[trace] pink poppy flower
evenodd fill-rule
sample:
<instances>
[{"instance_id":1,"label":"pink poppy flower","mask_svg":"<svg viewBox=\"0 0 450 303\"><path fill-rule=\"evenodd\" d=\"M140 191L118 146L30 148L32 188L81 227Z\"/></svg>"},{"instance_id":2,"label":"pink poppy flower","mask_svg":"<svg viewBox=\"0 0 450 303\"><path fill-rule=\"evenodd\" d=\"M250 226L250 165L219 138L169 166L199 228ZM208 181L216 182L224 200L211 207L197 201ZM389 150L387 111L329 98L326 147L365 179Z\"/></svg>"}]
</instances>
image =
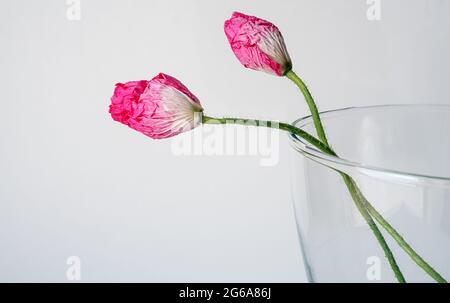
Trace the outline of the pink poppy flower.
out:
<instances>
[{"instance_id":1,"label":"pink poppy flower","mask_svg":"<svg viewBox=\"0 0 450 303\"><path fill-rule=\"evenodd\" d=\"M256 70L265 72L279 76L285 75L292 67L292 63L284 42L282 35L277 27L273 24L265 20L255 17L246 15L238 12L234 12L229 20L225 20L224 30L233 51L238 59L245 67Z\"/></svg>"},{"instance_id":2,"label":"pink poppy flower","mask_svg":"<svg viewBox=\"0 0 450 303\"><path fill-rule=\"evenodd\" d=\"M198 98L189 91L180 81L166 74L161 73L149 81L143 80L116 84L114 94L111 99L111 103L109 111L113 119L126 125L154 139L168 138L192 129L202 123L201 120L195 115L204 111Z\"/></svg>"}]
</instances>

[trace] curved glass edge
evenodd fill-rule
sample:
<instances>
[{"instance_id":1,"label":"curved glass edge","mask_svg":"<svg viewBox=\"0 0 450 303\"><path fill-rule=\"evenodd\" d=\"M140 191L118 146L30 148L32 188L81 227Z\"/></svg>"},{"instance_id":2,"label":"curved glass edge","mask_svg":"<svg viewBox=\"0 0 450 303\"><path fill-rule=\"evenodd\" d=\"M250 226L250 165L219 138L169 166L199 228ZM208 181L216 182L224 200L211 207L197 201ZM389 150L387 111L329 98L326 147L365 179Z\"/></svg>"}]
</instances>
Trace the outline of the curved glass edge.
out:
<instances>
[{"instance_id":1,"label":"curved glass edge","mask_svg":"<svg viewBox=\"0 0 450 303\"><path fill-rule=\"evenodd\" d=\"M291 146L307 158L330 168L346 173L351 176L356 174L360 174L379 179L414 186L437 186L450 188L450 178L438 176L425 175L395 170L387 168L378 167L356 162L350 160L329 155L319 150L308 142L294 134L289 134ZM320 112L320 115L325 117L331 114L335 114L351 110L351 111L395 107L401 108L408 107L419 107L432 108L443 107L450 110L450 105L438 104L413 104L393 105L390 104L386 105L382 105L358 107L350 107L339 109ZM308 124L313 123L311 115L298 119L291 124L301 129Z\"/></svg>"}]
</instances>

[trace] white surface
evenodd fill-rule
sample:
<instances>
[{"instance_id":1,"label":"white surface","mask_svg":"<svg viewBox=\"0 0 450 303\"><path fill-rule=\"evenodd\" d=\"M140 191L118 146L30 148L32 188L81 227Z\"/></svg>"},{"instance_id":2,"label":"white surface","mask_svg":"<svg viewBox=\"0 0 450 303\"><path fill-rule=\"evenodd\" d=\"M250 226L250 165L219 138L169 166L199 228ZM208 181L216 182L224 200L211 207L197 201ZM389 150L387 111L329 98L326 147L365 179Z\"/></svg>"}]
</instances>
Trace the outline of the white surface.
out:
<instances>
[{"instance_id":1,"label":"white surface","mask_svg":"<svg viewBox=\"0 0 450 303\"><path fill-rule=\"evenodd\" d=\"M288 80L243 69L232 53L223 32L222 23L235 10L265 18L277 24L283 33L296 70L308 83L322 110L351 106L390 103L449 103L450 49L450 2L441 0L382 0L381 21L368 21L366 17L368 6L364 0L258 1L141 1L81 0L81 21L67 21L65 1L6 0L0 3L0 72L2 117L0 121L0 281L66 281L67 257L76 255L81 258L82 281L220 282L305 282L290 198L289 146L285 135L280 142L280 162L274 167L261 167L256 157L177 157L172 154L170 140L154 141L113 121L107 112L114 83L137 79L147 79L161 71L179 78L200 98L209 115L229 115L290 121L308 113L300 95Z\"/></svg>"}]
</instances>

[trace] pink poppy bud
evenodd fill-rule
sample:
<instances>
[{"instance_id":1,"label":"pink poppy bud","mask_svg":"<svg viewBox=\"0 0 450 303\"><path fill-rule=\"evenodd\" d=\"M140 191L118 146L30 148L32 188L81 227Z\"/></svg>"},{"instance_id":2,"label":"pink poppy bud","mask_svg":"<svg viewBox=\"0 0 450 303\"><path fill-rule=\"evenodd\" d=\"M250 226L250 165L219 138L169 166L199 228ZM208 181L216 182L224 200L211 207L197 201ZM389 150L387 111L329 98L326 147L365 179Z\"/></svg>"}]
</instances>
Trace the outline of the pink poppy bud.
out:
<instances>
[{"instance_id":1,"label":"pink poppy bud","mask_svg":"<svg viewBox=\"0 0 450 303\"><path fill-rule=\"evenodd\" d=\"M292 63L284 42L284 40L279 30L274 24L259 18L236 12L234 12L229 20L225 20L224 30L233 51L238 59L244 66L248 68L281 76L285 75L292 67Z\"/></svg>"},{"instance_id":2,"label":"pink poppy bud","mask_svg":"<svg viewBox=\"0 0 450 303\"><path fill-rule=\"evenodd\" d=\"M144 80L128 82L124 84L120 83L116 84L114 94L111 99L111 103L109 111L113 119L126 125L154 139L168 138L192 129L202 123L196 114L201 113L203 109L198 98L194 95L179 81L171 76L161 73L149 81Z\"/></svg>"}]
</instances>

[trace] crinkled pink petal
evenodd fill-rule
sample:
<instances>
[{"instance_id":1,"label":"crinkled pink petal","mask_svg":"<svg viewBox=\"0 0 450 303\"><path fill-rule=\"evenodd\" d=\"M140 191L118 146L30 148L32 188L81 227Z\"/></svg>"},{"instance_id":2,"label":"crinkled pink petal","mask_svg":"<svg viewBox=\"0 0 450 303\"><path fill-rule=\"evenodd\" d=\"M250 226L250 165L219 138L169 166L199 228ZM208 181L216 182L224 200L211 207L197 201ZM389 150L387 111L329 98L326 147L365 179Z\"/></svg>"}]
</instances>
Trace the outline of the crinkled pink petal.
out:
<instances>
[{"instance_id":1,"label":"crinkled pink petal","mask_svg":"<svg viewBox=\"0 0 450 303\"><path fill-rule=\"evenodd\" d=\"M113 97L111 99L110 112L114 120L118 121L154 139L168 138L189 130L199 125L201 121L194 116L203 111L200 102L197 97L193 94L179 81L171 76L161 73L149 81L133 81L122 84L117 84Z\"/></svg>"},{"instance_id":2,"label":"crinkled pink petal","mask_svg":"<svg viewBox=\"0 0 450 303\"><path fill-rule=\"evenodd\" d=\"M260 71L263 71L280 76L284 75L287 71L291 69L292 65L284 43L283 37L277 27L273 24L265 20L255 17L236 12L234 12L231 18L225 21L224 28L225 33L232 49L238 59L245 67Z\"/></svg>"},{"instance_id":3,"label":"crinkled pink petal","mask_svg":"<svg viewBox=\"0 0 450 303\"><path fill-rule=\"evenodd\" d=\"M115 87L114 94L111 98L111 103L109 111L113 119L124 124L128 124L129 120L133 116L139 100L140 96L144 91L148 84L148 80L141 80L139 81L132 81L124 83L117 83Z\"/></svg>"},{"instance_id":4,"label":"crinkled pink petal","mask_svg":"<svg viewBox=\"0 0 450 303\"><path fill-rule=\"evenodd\" d=\"M200 104L200 102L196 96L188 90L188 88L178 80L175 78L169 75L163 74L165 73L160 73L152 79L152 81L157 82L158 82L167 86L170 86L183 93L187 96L193 101L199 104Z\"/></svg>"}]
</instances>

